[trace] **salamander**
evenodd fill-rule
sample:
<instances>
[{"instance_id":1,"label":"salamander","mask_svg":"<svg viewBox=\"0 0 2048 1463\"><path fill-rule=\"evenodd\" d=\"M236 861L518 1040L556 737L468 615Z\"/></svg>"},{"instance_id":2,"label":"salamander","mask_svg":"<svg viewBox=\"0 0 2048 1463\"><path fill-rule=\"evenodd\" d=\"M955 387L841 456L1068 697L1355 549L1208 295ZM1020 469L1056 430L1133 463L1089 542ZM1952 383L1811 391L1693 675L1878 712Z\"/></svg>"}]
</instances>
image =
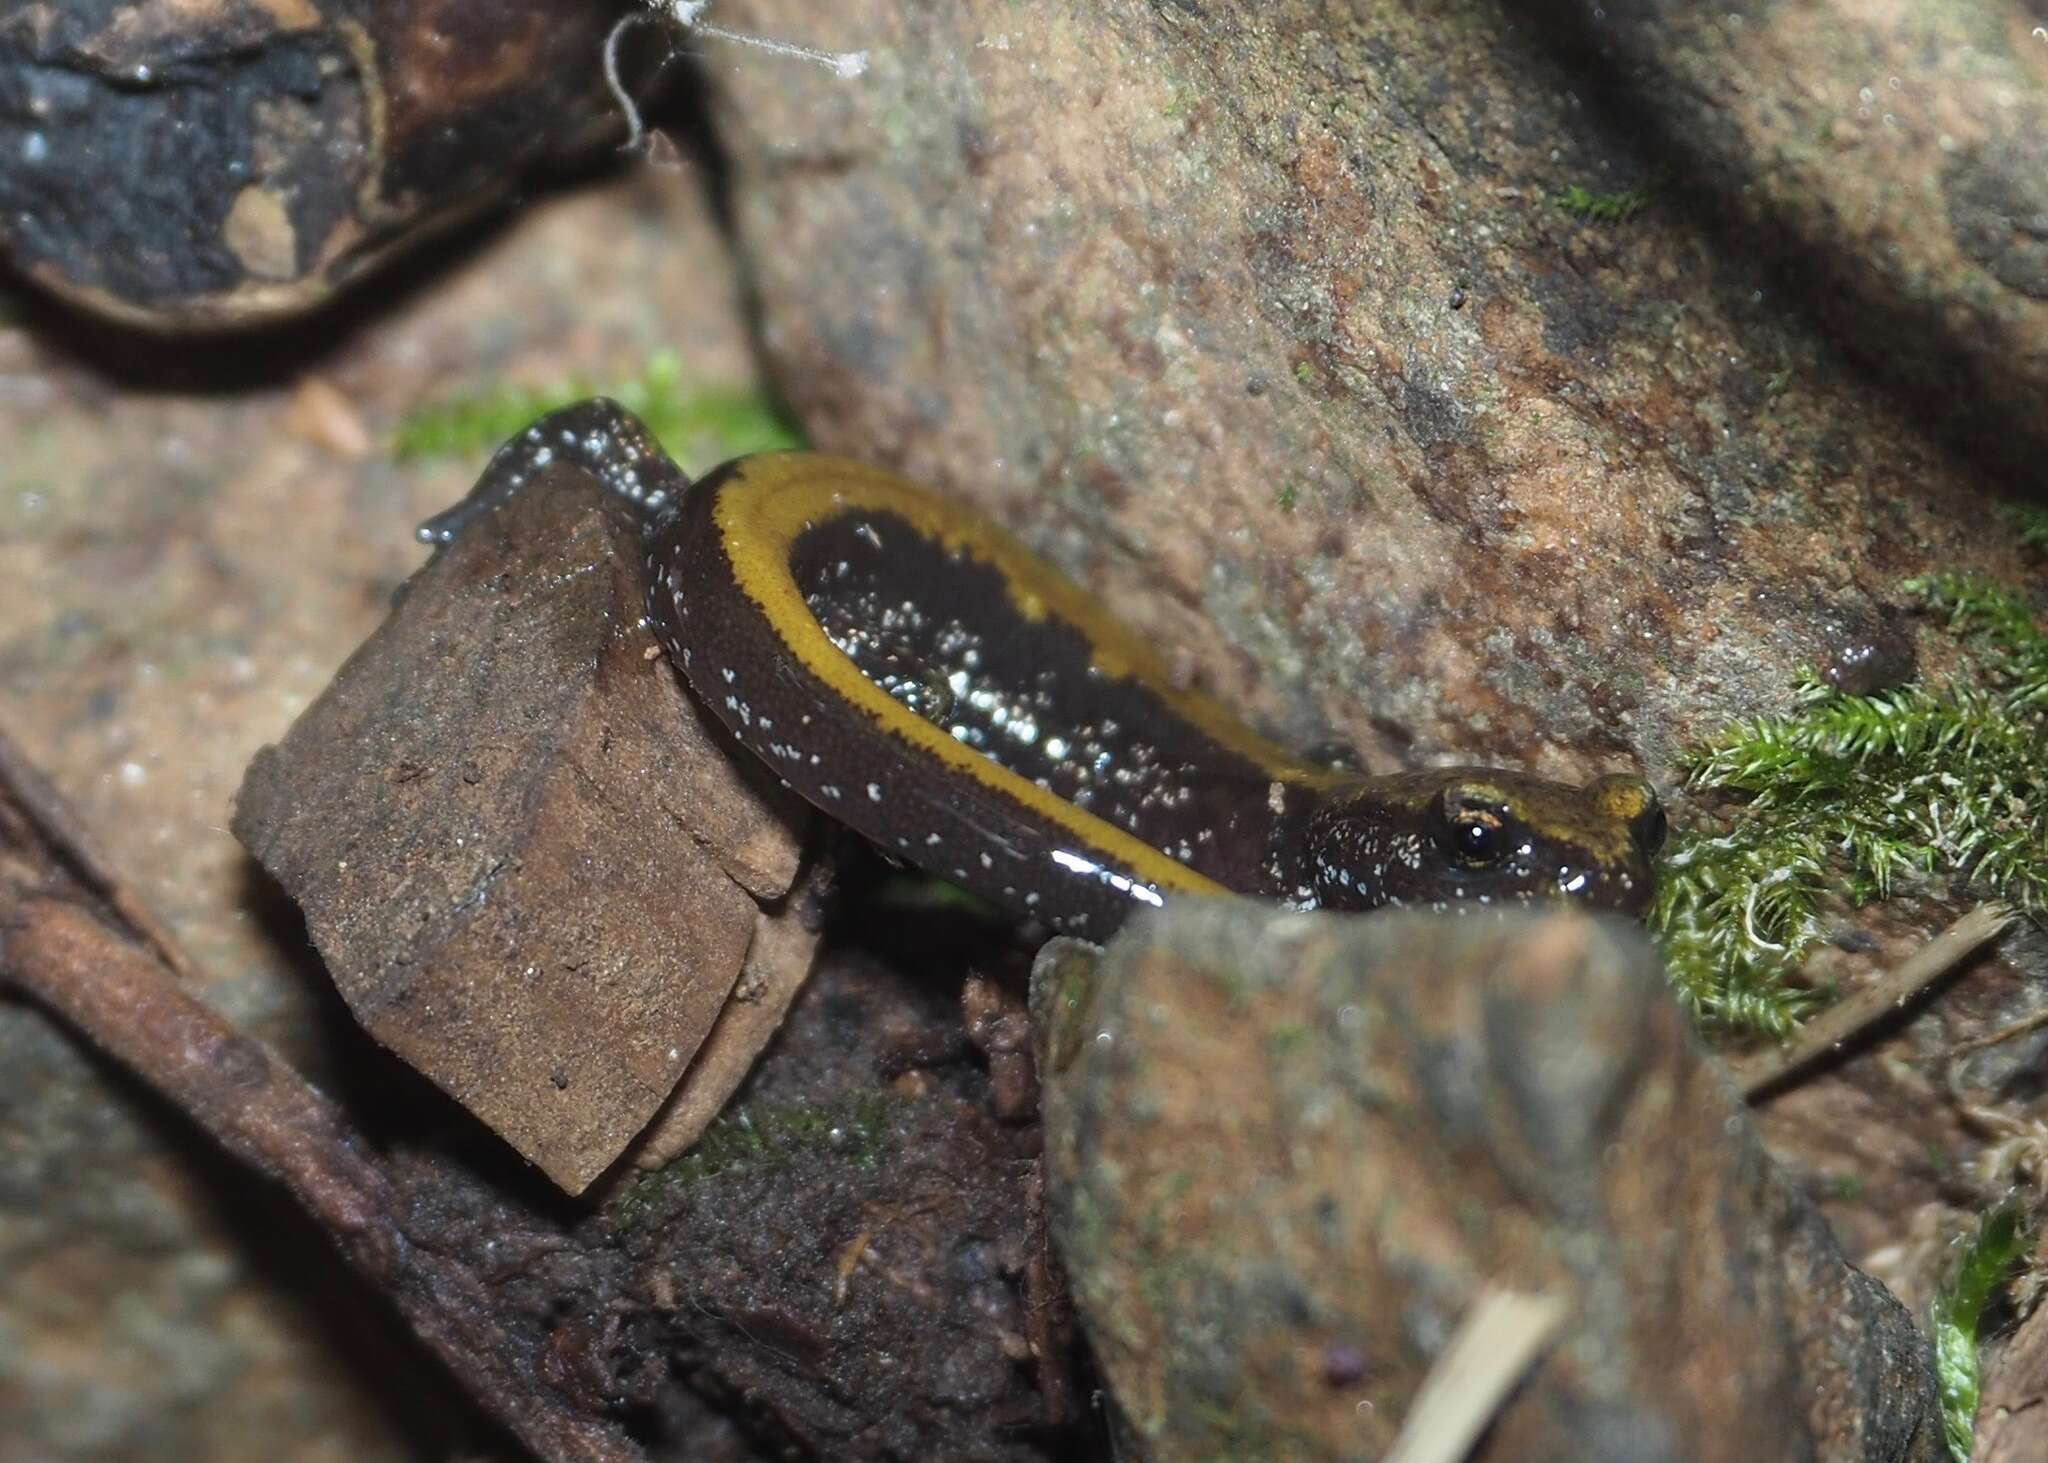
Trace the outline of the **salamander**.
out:
<instances>
[{"instance_id":1,"label":"salamander","mask_svg":"<svg viewBox=\"0 0 2048 1463\"><path fill-rule=\"evenodd\" d=\"M1213 697L1179 686L1155 650L993 521L884 471L839 457L791 451L741 457L691 482L625 409L599 398L553 413L502 447L469 497L421 527L422 539L440 544L557 461L592 473L636 525L643 549L648 618L675 670L732 736L818 808L891 854L1060 932L1104 939L1134 910L1182 896L1245 893L1308 909L1504 905L1554 897L1639 915L1648 904L1665 815L1646 780L1615 774L1578 787L1476 766L1373 776L1297 756L1245 726Z\"/></svg>"}]
</instances>

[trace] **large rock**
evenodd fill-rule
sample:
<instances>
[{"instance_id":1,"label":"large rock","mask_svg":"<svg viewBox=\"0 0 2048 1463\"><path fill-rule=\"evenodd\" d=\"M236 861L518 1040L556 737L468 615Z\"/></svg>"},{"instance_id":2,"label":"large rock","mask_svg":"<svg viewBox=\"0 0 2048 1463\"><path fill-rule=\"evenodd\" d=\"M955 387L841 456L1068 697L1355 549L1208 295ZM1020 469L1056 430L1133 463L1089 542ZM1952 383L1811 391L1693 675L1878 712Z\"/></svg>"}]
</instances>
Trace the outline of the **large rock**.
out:
<instances>
[{"instance_id":1,"label":"large rock","mask_svg":"<svg viewBox=\"0 0 2048 1463\"><path fill-rule=\"evenodd\" d=\"M863 78L715 50L708 73L733 175L734 213L760 286L766 340L789 398L821 445L889 462L987 504L1070 567L1121 590L1121 606L1182 652L1190 674L1259 700L1287 732L1346 735L1374 757L1457 752L1579 775L1639 759L1667 771L1678 739L1785 699L1802 664L1911 665L1911 635L1892 611L1900 579L1939 565L2020 578L2027 563L1968 475L1889 393L1873 390L1765 270L1732 214L1669 183L1620 223L1579 218L1556 202L1570 188L1616 194L1655 177L1642 137L1582 102L1602 76L1561 62L1548 30L1492 3L1017 7L991 0L936 7L729 0L722 23L871 56Z\"/></svg>"},{"instance_id":2,"label":"large rock","mask_svg":"<svg viewBox=\"0 0 2048 1463\"><path fill-rule=\"evenodd\" d=\"M1667 165L1675 193L1708 206L1730 242L1755 251L1785 279L1776 297L1817 317L1945 448L2027 485L2048 442L2048 35L2039 10L1988 0L1893 6L1827 0L1803 5L1632 6L1534 5L1545 37L1595 77L1619 79L1597 97L1609 124L1638 130Z\"/></svg>"},{"instance_id":3,"label":"large rock","mask_svg":"<svg viewBox=\"0 0 2048 1463\"><path fill-rule=\"evenodd\" d=\"M1355 920L1278 913L1238 903L1188 904L1135 922L1099 961L1075 944L1050 946L1034 974L1034 1009L1042 1024L1048 1192L1079 1310L1128 1428L1149 1457L1381 1457L1411 1412L1419 1388L1482 1293L1495 1288L1561 1300L1568 1319L1471 1456L1485 1460L1936 1460L1944 1456L1929 1349L1897 1300L1844 1260L1825 1222L1764 1155L1735 1091L1698 1046L1645 944L1626 928L1573 915L1456 920L1398 914Z\"/></svg>"}]
</instances>

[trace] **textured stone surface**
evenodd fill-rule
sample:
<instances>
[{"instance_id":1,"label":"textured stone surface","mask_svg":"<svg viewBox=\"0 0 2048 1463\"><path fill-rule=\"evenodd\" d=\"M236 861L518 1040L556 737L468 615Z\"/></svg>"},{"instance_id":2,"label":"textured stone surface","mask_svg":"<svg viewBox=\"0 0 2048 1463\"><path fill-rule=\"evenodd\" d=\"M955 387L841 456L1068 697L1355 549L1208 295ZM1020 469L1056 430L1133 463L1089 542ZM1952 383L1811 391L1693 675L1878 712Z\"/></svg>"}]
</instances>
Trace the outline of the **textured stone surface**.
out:
<instances>
[{"instance_id":1,"label":"textured stone surface","mask_svg":"<svg viewBox=\"0 0 2048 1463\"><path fill-rule=\"evenodd\" d=\"M1897 404L1959 456L2005 476L2011 487L2038 490L2038 456L2048 441L2048 33L2040 7L2001 0L1950 0L1940 5L1806 0L1785 4L1607 6L1529 4L1547 42L1603 85L1590 94L1606 121L1640 131L1666 170L1668 194L1705 223L1783 272L1773 297L1841 338L1875 379L1895 389Z\"/></svg>"},{"instance_id":2,"label":"textured stone surface","mask_svg":"<svg viewBox=\"0 0 2048 1463\"><path fill-rule=\"evenodd\" d=\"M1586 102L1601 72L1562 64L1545 23L1493 5L1116 3L1024 9L990 0L941 7L730 0L724 22L871 56L859 80L712 47L706 69L733 165L735 216L758 278L778 378L821 445L886 461L988 505L1182 653L1190 674L1252 701L1298 740L1344 735L1374 757L1485 756L1578 775L1640 760L1665 775L1678 738L1785 700L1797 668L1911 632L1890 614L1902 578L1933 566L1972 567L2019 581L2026 564L1969 475L1815 329L1724 211L1663 196L1623 223L1581 222L1553 201L1567 187L1618 192L1666 162Z\"/></svg>"},{"instance_id":3,"label":"textured stone surface","mask_svg":"<svg viewBox=\"0 0 2048 1463\"><path fill-rule=\"evenodd\" d=\"M1943 1458L1930 1353L1906 1312L1883 1287L1846 1264L1825 1223L1766 1158L1730 1085L1699 1049L1638 935L1577 916L1456 920L1390 914L1362 921L1280 914L1236 902L1180 906L1132 925L1097 963L1075 947L1051 946L1034 975L1033 1007L1044 1025L1044 1103L1051 1206L1084 1323L1127 1421L1154 1457L1376 1457L1392 1443L1428 1370L1485 1286L1563 1298L1570 1319L1488 1432L1475 1458L1925 1460Z\"/></svg>"}]
</instances>

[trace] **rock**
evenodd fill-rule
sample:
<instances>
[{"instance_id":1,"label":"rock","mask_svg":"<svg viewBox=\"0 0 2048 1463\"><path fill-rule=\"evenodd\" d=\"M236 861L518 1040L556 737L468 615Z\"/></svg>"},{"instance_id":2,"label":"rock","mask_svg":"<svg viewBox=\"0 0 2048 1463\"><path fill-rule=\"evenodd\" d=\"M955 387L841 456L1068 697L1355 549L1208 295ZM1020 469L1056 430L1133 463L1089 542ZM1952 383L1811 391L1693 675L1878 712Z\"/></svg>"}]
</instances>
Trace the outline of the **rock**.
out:
<instances>
[{"instance_id":1,"label":"rock","mask_svg":"<svg viewBox=\"0 0 2048 1463\"><path fill-rule=\"evenodd\" d=\"M726 0L721 24L870 57L862 78L715 51L705 74L732 174L733 213L760 287L765 339L786 394L819 445L899 467L990 508L1186 660L1189 675L1255 708L1297 744L1343 736L1376 765L1432 757L1506 760L1572 779L1641 762L1664 778L1682 741L1790 700L1798 669L1840 659L1839 636L1889 622L1902 579L1935 568L1971 568L2014 583L2038 574L1929 418L1863 378L1713 207L1692 207L1682 185L1659 187L1644 132L1583 103L1604 79L1511 11L1488 5L1307 4L1282 8L1118 3L1022 12L997 0L938 7ZM1564 207L1575 191L1636 211L1609 222ZM1928 206L1901 189L1902 228L1919 228ZM1829 242L1861 258L1866 241L1849 232ZM2038 358L2040 335L2005 337Z\"/></svg>"},{"instance_id":2,"label":"rock","mask_svg":"<svg viewBox=\"0 0 2048 1463\"><path fill-rule=\"evenodd\" d=\"M1149 1456L1379 1457L1393 1442L1424 1379L1479 1293L1491 1286L1566 1300L1571 1319L1495 1420L1475 1458L1921 1460L1944 1457L1929 1349L1896 1299L1846 1263L1825 1224L1764 1155L1735 1092L1698 1046L1639 935L1572 914L1455 920L1396 914L1349 921L1216 903L1184 906L1138 921L1099 958L1068 942L1048 948L1034 973L1033 1006L1041 1021L1049 1199L1080 1313L1128 1426Z\"/></svg>"},{"instance_id":3,"label":"rock","mask_svg":"<svg viewBox=\"0 0 2048 1463\"><path fill-rule=\"evenodd\" d=\"M1616 6L1597 13L1575 3L1534 6L1544 38L1592 82L1588 97L1608 124L1637 130L1665 165L1673 200L1707 211L1724 238L1771 269L1762 290L1782 308L1811 313L1949 449L2025 487L2048 440L2048 76L2038 15L1991 0L1955 0L1939 6Z\"/></svg>"}]
</instances>

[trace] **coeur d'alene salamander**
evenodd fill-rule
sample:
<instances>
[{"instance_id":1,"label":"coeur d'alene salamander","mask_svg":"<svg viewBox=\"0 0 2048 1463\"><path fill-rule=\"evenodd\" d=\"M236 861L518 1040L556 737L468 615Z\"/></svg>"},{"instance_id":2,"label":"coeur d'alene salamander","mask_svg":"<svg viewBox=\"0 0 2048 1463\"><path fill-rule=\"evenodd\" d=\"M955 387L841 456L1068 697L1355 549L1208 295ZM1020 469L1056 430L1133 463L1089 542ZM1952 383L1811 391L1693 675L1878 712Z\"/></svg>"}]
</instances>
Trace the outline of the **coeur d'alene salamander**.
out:
<instances>
[{"instance_id":1,"label":"coeur d'alene salamander","mask_svg":"<svg viewBox=\"0 0 2048 1463\"><path fill-rule=\"evenodd\" d=\"M731 734L817 807L894 855L1063 932L1104 939L1135 908L1183 895L1241 892L1308 908L1445 907L1562 897L1635 914L1647 907L1664 816L1648 783L1611 775L1580 789L1505 771L1460 767L1380 777L1336 770L1299 758L1244 727L1215 699L1177 687L1156 653L996 524L886 472L827 455L773 452L732 461L692 484L628 412L597 399L555 412L502 447L469 497L419 530L439 544L556 461L589 471L633 514L643 539L650 620L676 669Z\"/></svg>"}]
</instances>

